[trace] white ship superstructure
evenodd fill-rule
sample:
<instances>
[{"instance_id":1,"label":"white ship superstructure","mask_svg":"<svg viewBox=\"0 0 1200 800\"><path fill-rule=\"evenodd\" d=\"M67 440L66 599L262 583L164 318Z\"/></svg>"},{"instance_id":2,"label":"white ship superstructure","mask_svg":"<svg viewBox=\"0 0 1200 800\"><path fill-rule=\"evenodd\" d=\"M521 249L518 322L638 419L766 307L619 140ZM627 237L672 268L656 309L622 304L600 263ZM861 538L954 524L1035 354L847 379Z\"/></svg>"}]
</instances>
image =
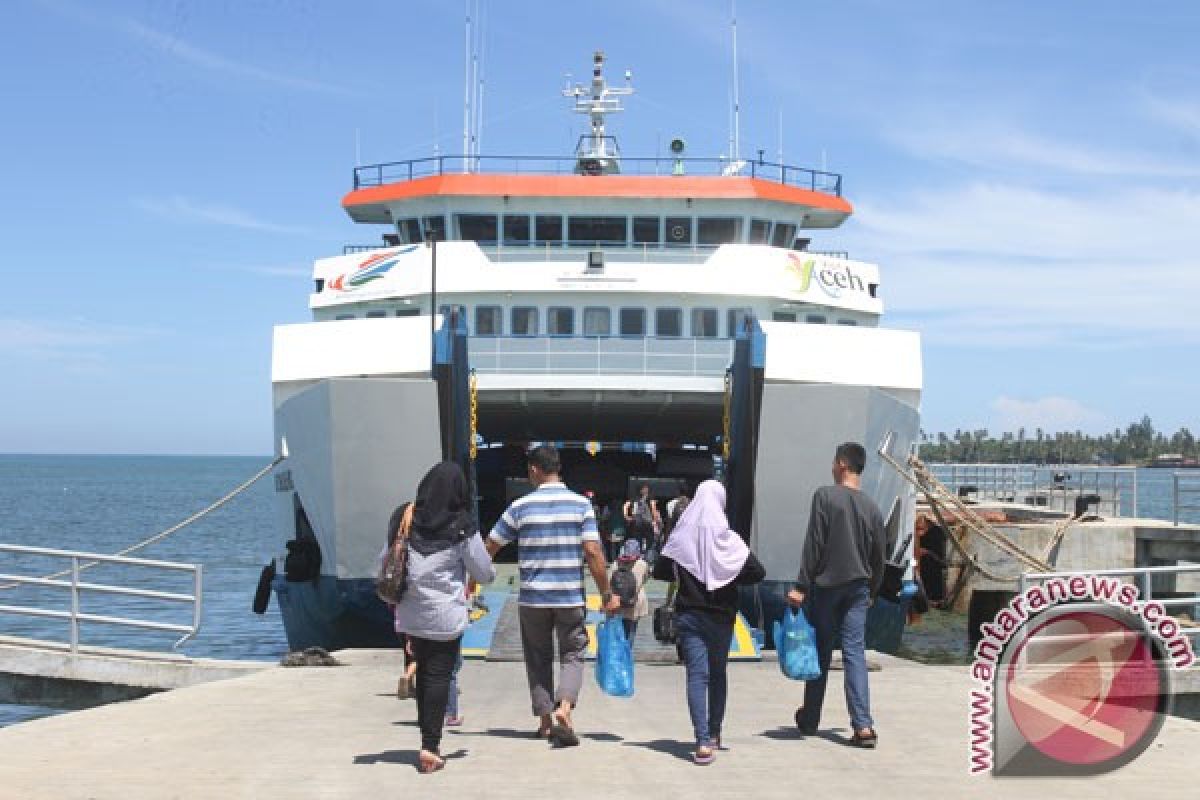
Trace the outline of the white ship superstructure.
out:
<instances>
[{"instance_id":1,"label":"white ship superstructure","mask_svg":"<svg viewBox=\"0 0 1200 800\"><path fill-rule=\"evenodd\" d=\"M293 646L374 642L362 632L378 622L368 588L388 517L430 465L443 457L460 459L477 477L481 523L490 525L520 476L519 449L534 440L592 444L568 460L567 481L611 501L622 498L631 479L699 479L719 463L730 486L731 514L769 568L769 578L781 585L795 573L812 489L827 481L832 449L841 440L856 439L873 448L888 435L896 453L915 441L922 380L917 334L881 328L882 284L878 267L840 253L809 249L814 232L839 226L852 212L837 175L779 164L689 158L680 139L668 159L625 157L604 129L603 116L619 109L618 92L605 85L598 53L591 90L568 90L592 123L571 157L439 157L358 168L343 207L355 222L383 226L382 247L352 247L313 266L312 322L275 328L273 380L277 436L288 443L290 457L276 477L284 535L310 539L320 548L322 567L311 582L290 582L280 596ZM911 505L897 477L875 462L864 477L894 530L911 530Z\"/></svg>"}]
</instances>

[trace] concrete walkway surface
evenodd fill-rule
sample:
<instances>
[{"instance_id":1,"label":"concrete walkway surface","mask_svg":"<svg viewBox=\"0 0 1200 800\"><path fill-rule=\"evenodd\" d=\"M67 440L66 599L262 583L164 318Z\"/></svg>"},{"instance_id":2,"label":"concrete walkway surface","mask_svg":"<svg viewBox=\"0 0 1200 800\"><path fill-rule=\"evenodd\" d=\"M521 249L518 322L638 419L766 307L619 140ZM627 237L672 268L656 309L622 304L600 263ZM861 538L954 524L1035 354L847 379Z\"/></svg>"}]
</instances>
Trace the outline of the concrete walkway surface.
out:
<instances>
[{"instance_id":1,"label":"concrete walkway surface","mask_svg":"<svg viewBox=\"0 0 1200 800\"><path fill-rule=\"evenodd\" d=\"M435 775L419 775L414 766L419 745L415 704L393 696L400 662L397 652L347 651L338 654L347 667L282 668L0 729L0 798L375 798L663 798L1008 798L1190 798L1200 792L1200 724L1171 717L1150 750L1122 769L1098 778L1005 780L968 776L966 735L969 680L964 667L931 667L875 654L883 669L871 674L872 705L881 739L877 751L850 748L839 673L833 673L820 737L799 738L791 722L803 685L785 680L774 662L732 664L724 751L710 767L693 766L682 667L671 665L638 665L636 697L626 700L604 697L589 674L576 719L582 746L558 751L534 738L523 664L467 662L461 676L464 728L447 732L442 746L449 766Z\"/></svg>"}]
</instances>

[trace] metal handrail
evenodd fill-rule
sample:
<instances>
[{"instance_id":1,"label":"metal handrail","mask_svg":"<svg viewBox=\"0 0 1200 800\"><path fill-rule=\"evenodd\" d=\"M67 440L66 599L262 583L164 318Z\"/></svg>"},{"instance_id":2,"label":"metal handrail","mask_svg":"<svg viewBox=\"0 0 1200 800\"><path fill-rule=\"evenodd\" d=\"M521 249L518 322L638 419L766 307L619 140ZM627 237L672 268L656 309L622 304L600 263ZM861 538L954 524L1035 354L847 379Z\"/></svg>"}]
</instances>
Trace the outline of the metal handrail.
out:
<instances>
[{"instance_id":1,"label":"metal handrail","mask_svg":"<svg viewBox=\"0 0 1200 800\"><path fill-rule=\"evenodd\" d=\"M1174 472L1172 476L1173 482L1172 498L1173 506L1173 522L1177 527L1180 523L1180 511L1200 511L1200 504L1180 503L1181 494L1185 497L1189 495L1200 496L1200 474L1192 473Z\"/></svg>"},{"instance_id":2,"label":"metal handrail","mask_svg":"<svg viewBox=\"0 0 1200 800\"><path fill-rule=\"evenodd\" d=\"M527 336L508 334L493 336L472 336L469 341L472 360L479 373L639 374L671 376L710 377L723 374L732 356L733 340L724 338L602 335L537 335Z\"/></svg>"},{"instance_id":3,"label":"metal handrail","mask_svg":"<svg viewBox=\"0 0 1200 800\"><path fill-rule=\"evenodd\" d=\"M1127 508L1135 518L1138 512L1138 476L1136 467L1065 464L1045 465L1025 464L947 463L931 464L930 468L939 479L954 491L964 486L974 486L979 498L1021 503L1021 494L1047 499L1046 507L1071 513L1074 496L1090 492L1100 495L1103 505L1111 506L1113 516L1122 516Z\"/></svg>"},{"instance_id":4,"label":"metal handrail","mask_svg":"<svg viewBox=\"0 0 1200 800\"><path fill-rule=\"evenodd\" d=\"M1057 578L1068 578L1083 574L1094 576L1130 577L1134 579L1140 592L1139 602L1155 601L1165 607L1170 606L1192 607L1192 616L1200 606L1200 593L1189 597L1161 598L1154 596L1154 577L1159 576L1176 576L1187 573L1200 573L1200 564L1179 564L1165 566L1118 568L1095 570L1087 570L1085 574L1078 571L1063 571L1039 573L1022 573L1018 581L1018 593L1024 592L1032 582L1041 582ZM1179 632L1190 637L1200 636L1200 625L1187 626L1180 625ZM1200 668L1200 661L1195 667Z\"/></svg>"},{"instance_id":5,"label":"metal handrail","mask_svg":"<svg viewBox=\"0 0 1200 800\"><path fill-rule=\"evenodd\" d=\"M568 175L577 173L579 158L575 156L449 156L444 155L360 166L353 170L353 184L355 189L446 174L467 172ZM742 162L732 171L735 162L720 158L620 157L621 175L687 175L749 177L775 181L779 183L837 196L842 195L842 178L841 174L761 160L749 160ZM606 176L591 176L601 181Z\"/></svg>"},{"instance_id":6,"label":"metal handrail","mask_svg":"<svg viewBox=\"0 0 1200 800\"><path fill-rule=\"evenodd\" d=\"M172 645L173 650L195 636L201 626L203 570L202 565L28 546L0 544L0 552L66 559L71 560L70 580L7 574L0 574L0 580L7 583L69 589L71 608L66 611L0 603L0 614L5 613L24 616L69 620L71 653L77 652L79 647L79 626L81 622L98 623L185 634ZM79 597L83 591L192 604L192 621L190 625L177 624L80 612ZM97 563L112 563L153 569L193 573L193 594L159 591L80 581L80 571Z\"/></svg>"}]
</instances>

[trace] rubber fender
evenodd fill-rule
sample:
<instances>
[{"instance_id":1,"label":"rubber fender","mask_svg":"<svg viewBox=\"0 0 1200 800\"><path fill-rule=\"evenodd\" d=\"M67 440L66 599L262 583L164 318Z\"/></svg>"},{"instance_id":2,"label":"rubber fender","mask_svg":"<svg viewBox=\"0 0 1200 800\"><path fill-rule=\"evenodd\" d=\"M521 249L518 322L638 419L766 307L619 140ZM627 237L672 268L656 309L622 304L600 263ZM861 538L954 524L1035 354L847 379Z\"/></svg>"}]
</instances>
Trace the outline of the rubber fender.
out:
<instances>
[{"instance_id":1,"label":"rubber fender","mask_svg":"<svg viewBox=\"0 0 1200 800\"><path fill-rule=\"evenodd\" d=\"M261 573L252 606L253 613L264 614L268 607L272 583L276 575L276 567L275 558L264 567Z\"/></svg>"}]
</instances>

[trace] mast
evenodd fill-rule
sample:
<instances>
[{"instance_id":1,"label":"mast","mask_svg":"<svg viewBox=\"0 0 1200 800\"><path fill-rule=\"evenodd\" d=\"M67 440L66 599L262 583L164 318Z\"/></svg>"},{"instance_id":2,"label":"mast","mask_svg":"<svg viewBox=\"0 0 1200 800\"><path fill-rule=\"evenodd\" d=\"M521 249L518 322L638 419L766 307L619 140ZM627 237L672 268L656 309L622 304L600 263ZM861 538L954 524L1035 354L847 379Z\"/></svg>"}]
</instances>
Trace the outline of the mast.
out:
<instances>
[{"instance_id":1,"label":"mast","mask_svg":"<svg viewBox=\"0 0 1200 800\"><path fill-rule=\"evenodd\" d=\"M465 0L466 9L465 16L464 72L464 110L462 151L463 155L463 171L468 173L470 161L469 157L471 118L471 55L472 27L471 6L473 0Z\"/></svg>"},{"instance_id":2,"label":"mast","mask_svg":"<svg viewBox=\"0 0 1200 800\"><path fill-rule=\"evenodd\" d=\"M591 133L581 136L577 149L577 161L576 171L585 174L597 174L620 173L619 150L614 139L606 134L605 115L622 111L619 98L633 93L631 72L627 70L625 74L626 85L620 88L608 87L603 74L605 59L603 51L594 51L593 74L589 89L581 85L569 86L563 90L563 96L575 99L575 112L589 115Z\"/></svg>"}]
</instances>

